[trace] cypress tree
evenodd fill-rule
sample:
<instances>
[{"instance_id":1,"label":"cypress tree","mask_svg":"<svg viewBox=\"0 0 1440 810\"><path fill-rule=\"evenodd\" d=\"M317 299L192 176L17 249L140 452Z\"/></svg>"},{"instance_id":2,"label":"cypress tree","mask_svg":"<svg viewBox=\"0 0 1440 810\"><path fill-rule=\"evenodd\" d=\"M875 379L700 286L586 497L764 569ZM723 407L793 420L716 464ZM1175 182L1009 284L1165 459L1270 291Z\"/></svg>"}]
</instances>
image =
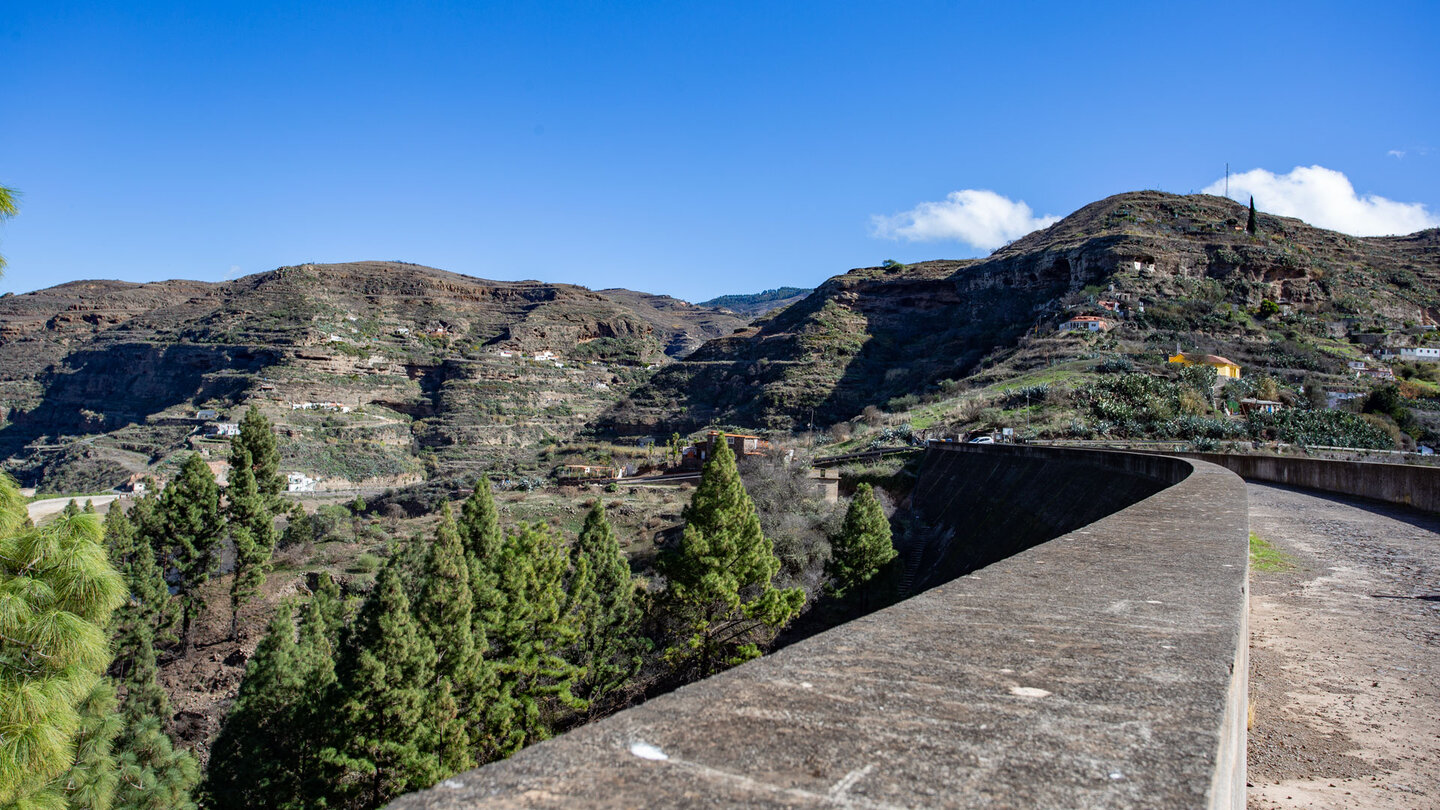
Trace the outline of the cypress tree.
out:
<instances>
[{"instance_id":1,"label":"cypress tree","mask_svg":"<svg viewBox=\"0 0 1440 810\"><path fill-rule=\"evenodd\" d=\"M37 528L29 525L25 502L12 480L0 474L0 606L0 747L0 804L60 802L64 787L56 782L76 763L77 735L82 746L103 736L94 724L103 698L102 675L111 660L106 629L112 612L124 599L124 582L107 561L98 520L92 514L61 517Z\"/></svg>"},{"instance_id":2,"label":"cypress tree","mask_svg":"<svg viewBox=\"0 0 1440 810\"><path fill-rule=\"evenodd\" d=\"M226 493L228 500L228 527L235 546L235 568L231 586L231 639L238 638L238 616L240 608L258 594L265 581L277 539L274 527L274 516L266 497L258 488L250 453L237 436L232 442L231 474Z\"/></svg>"},{"instance_id":3,"label":"cypress tree","mask_svg":"<svg viewBox=\"0 0 1440 810\"><path fill-rule=\"evenodd\" d=\"M635 601L635 586L627 559L621 551L618 540L606 516L604 505L597 499L586 517L577 541L571 548L571 572L568 590L569 606L577 625L578 637L571 651L571 660L582 669L574 690L576 696L589 702L589 712L592 717L602 712L610 696L625 685L640 669L648 642L637 633L642 611Z\"/></svg>"},{"instance_id":4,"label":"cypress tree","mask_svg":"<svg viewBox=\"0 0 1440 810\"><path fill-rule=\"evenodd\" d=\"M271 512L285 488L285 480L279 473L279 456L276 437L270 422L253 404L240 423L237 444L244 447L250 458L251 470L259 492L270 502Z\"/></svg>"},{"instance_id":5,"label":"cypress tree","mask_svg":"<svg viewBox=\"0 0 1440 810\"><path fill-rule=\"evenodd\" d=\"M161 496L158 509L160 522L166 542L166 557L177 573L176 584L181 611L181 644L187 653L191 646L194 621L204 611L206 604L203 588L218 564L221 538L224 528L220 510L219 491L213 474L197 452L191 455L184 464L178 477L167 486Z\"/></svg>"},{"instance_id":6,"label":"cypress tree","mask_svg":"<svg viewBox=\"0 0 1440 810\"><path fill-rule=\"evenodd\" d=\"M342 699L334 713L334 723L345 731L345 737L324 753L326 760L340 772L332 784L334 803L343 807L376 807L404 792L432 784L442 774L437 756L427 747L433 713L428 691L434 683L435 650L418 626L394 565L388 565L380 571L375 587L359 616L348 655L342 659L338 691Z\"/></svg>"},{"instance_id":7,"label":"cypress tree","mask_svg":"<svg viewBox=\"0 0 1440 810\"><path fill-rule=\"evenodd\" d=\"M767 642L800 611L805 599L803 588L776 589L771 582L781 566L769 539L762 534L756 508L743 487L732 450L722 434L703 470L702 479L683 515L686 524L679 548L661 559L661 568L668 580L667 599L679 636L664 655L675 666L691 668L700 678L760 655L759 644Z\"/></svg>"},{"instance_id":8,"label":"cypress tree","mask_svg":"<svg viewBox=\"0 0 1440 810\"><path fill-rule=\"evenodd\" d=\"M897 555L892 543L891 527L871 485L862 483L857 488L848 508L839 534L832 539L832 555L826 566L826 572L831 581L827 587L829 593L838 598L842 598L866 585L876 574Z\"/></svg>"},{"instance_id":9,"label":"cypress tree","mask_svg":"<svg viewBox=\"0 0 1440 810\"><path fill-rule=\"evenodd\" d=\"M1257 218L1253 195L1250 196L1249 212L1246 229L1249 234L1255 235L1257 231Z\"/></svg>"},{"instance_id":10,"label":"cypress tree","mask_svg":"<svg viewBox=\"0 0 1440 810\"><path fill-rule=\"evenodd\" d=\"M561 655L574 643L577 633L573 617L566 609L565 579L569 560L559 537L545 525L537 522L507 534L501 552L498 585L504 608L502 619L492 628L491 649L500 683L491 724L499 739L498 753L504 757L528 744L548 737L560 706L582 710L587 704L571 692L579 673L579 668Z\"/></svg>"}]
</instances>

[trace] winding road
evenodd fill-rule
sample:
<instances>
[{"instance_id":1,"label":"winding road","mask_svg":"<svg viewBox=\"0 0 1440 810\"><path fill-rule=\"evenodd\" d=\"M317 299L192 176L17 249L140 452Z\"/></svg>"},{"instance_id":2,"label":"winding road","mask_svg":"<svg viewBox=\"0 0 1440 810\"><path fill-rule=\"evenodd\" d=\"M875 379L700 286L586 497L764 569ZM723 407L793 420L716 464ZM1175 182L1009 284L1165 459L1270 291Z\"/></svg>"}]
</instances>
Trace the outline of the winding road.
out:
<instances>
[{"instance_id":1,"label":"winding road","mask_svg":"<svg viewBox=\"0 0 1440 810\"><path fill-rule=\"evenodd\" d=\"M1251 705L1254 717L1248 741L1249 807L1255 810L1278 808L1440 808L1440 516L1358 500L1251 482L1248 486L1251 532L1271 543L1290 559L1287 571L1251 571Z\"/></svg>"},{"instance_id":2,"label":"winding road","mask_svg":"<svg viewBox=\"0 0 1440 810\"><path fill-rule=\"evenodd\" d=\"M91 501L101 515L108 511L110 503L117 499L117 495L95 495L91 496L50 498L30 502L27 507L29 516L33 523L39 524L45 519L61 512L69 501L74 500L82 507L87 500Z\"/></svg>"}]
</instances>

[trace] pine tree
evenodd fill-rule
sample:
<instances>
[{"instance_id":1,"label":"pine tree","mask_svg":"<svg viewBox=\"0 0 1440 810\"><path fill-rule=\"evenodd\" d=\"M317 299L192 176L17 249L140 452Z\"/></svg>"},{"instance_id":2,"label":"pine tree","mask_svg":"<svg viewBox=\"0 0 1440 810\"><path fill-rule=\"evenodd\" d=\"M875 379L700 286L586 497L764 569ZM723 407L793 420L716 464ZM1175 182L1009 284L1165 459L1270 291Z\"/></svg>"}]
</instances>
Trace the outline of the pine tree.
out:
<instances>
[{"instance_id":1,"label":"pine tree","mask_svg":"<svg viewBox=\"0 0 1440 810\"><path fill-rule=\"evenodd\" d=\"M128 515L116 506L107 513L104 523L105 538L111 563L122 576L129 591L129 599L117 609L112 619L115 634L121 637L137 631L137 626L144 624L150 641L173 641L172 630L178 618L175 603L170 594L146 532L142 528L146 522L153 522L154 497L146 497L137 501ZM112 667L121 675L128 665L123 644Z\"/></svg>"},{"instance_id":2,"label":"pine tree","mask_svg":"<svg viewBox=\"0 0 1440 810\"><path fill-rule=\"evenodd\" d=\"M166 487L160 498L158 514L165 540L166 557L176 572L176 584L181 610L181 643L185 651L190 650L194 622L205 609L206 603L203 588L218 564L221 538L224 528L220 510L219 491L213 474L197 452L191 455L184 464L178 477Z\"/></svg>"},{"instance_id":3,"label":"pine tree","mask_svg":"<svg viewBox=\"0 0 1440 810\"><path fill-rule=\"evenodd\" d=\"M176 747L164 728L164 722L171 714L168 697L157 681L158 670L148 624L136 623L133 634L119 639L117 654L132 662L122 681L125 691L119 716L124 727L117 741L119 782L114 804L116 810L160 810L164 808L194 809L192 793L199 779L198 765L189 753Z\"/></svg>"},{"instance_id":4,"label":"pine tree","mask_svg":"<svg viewBox=\"0 0 1440 810\"><path fill-rule=\"evenodd\" d=\"M760 644L768 641L799 612L805 600L803 588L776 589L771 582L781 566L770 541L763 535L755 507L745 490L728 443L722 434L702 472L702 479L683 515L686 523L679 548L661 559L662 572L668 579L667 600L680 635L664 655L673 665L691 668L700 678L760 655Z\"/></svg>"},{"instance_id":5,"label":"pine tree","mask_svg":"<svg viewBox=\"0 0 1440 810\"><path fill-rule=\"evenodd\" d=\"M498 588L501 564L501 553L503 538L498 515L489 481L482 476L478 479L473 492L464 502L457 528L464 549L470 576L470 586L474 607L472 618L474 625L474 635L477 640L488 637L492 627L500 622L504 604Z\"/></svg>"},{"instance_id":6,"label":"pine tree","mask_svg":"<svg viewBox=\"0 0 1440 810\"><path fill-rule=\"evenodd\" d=\"M608 704L608 698L639 672L648 643L638 632L642 612L635 598L635 586L629 566L607 517L603 503L597 500L587 515L577 541L571 548L571 572L567 591L569 602L568 610L576 620L578 637L570 652L571 659L582 671L574 690L576 696L589 702L589 716L597 716Z\"/></svg>"},{"instance_id":7,"label":"pine tree","mask_svg":"<svg viewBox=\"0 0 1440 810\"><path fill-rule=\"evenodd\" d=\"M165 732L160 717L146 714L127 728L128 742L117 758L119 783L114 802L114 810L196 810L192 794L200 776L198 765L189 753L176 747Z\"/></svg>"},{"instance_id":8,"label":"pine tree","mask_svg":"<svg viewBox=\"0 0 1440 810\"><path fill-rule=\"evenodd\" d=\"M0 186L0 223L5 220L18 214L18 207L15 202L18 192L12 189ZM3 271L7 263L4 256L0 254L0 271Z\"/></svg>"},{"instance_id":9,"label":"pine tree","mask_svg":"<svg viewBox=\"0 0 1440 810\"><path fill-rule=\"evenodd\" d=\"M338 630L334 624L342 619L343 606L338 599L339 590L327 576L326 580L334 591L333 601L329 589L322 588L303 608L295 654L296 667L300 676L300 693L290 714L294 738L292 767L299 780L298 800L289 806L300 808L310 807L329 790L322 753L336 733L331 727L330 709L337 680L335 658Z\"/></svg>"},{"instance_id":10,"label":"pine tree","mask_svg":"<svg viewBox=\"0 0 1440 810\"><path fill-rule=\"evenodd\" d=\"M0 806L17 803L41 807L61 802L64 788L55 781L75 765L78 735L83 759L90 758L83 746L100 738L94 723L103 700L102 675L111 659L106 630L112 611L124 600L124 582L107 561L98 520L92 515L62 516L38 528L29 525L24 499L10 478L0 475L0 619L0 757Z\"/></svg>"},{"instance_id":11,"label":"pine tree","mask_svg":"<svg viewBox=\"0 0 1440 810\"><path fill-rule=\"evenodd\" d=\"M832 539L832 555L826 566L826 572L832 581L826 588L831 595L841 598L864 587L876 574L897 555L892 543L891 527L871 485L862 483L857 488L848 508L839 534Z\"/></svg>"},{"instance_id":12,"label":"pine tree","mask_svg":"<svg viewBox=\"0 0 1440 810\"><path fill-rule=\"evenodd\" d=\"M112 752L113 741L121 729L121 721L114 711L116 704L114 688L109 679L100 678L79 706L80 725L75 740L76 750L75 761L67 774L58 781L66 807L70 810L109 810L113 805L117 784L117 765Z\"/></svg>"},{"instance_id":13,"label":"pine tree","mask_svg":"<svg viewBox=\"0 0 1440 810\"><path fill-rule=\"evenodd\" d=\"M454 518L447 502L444 506L435 541L431 543L420 576L424 584L415 606L416 617L434 647L436 655L435 685L449 705L436 707L434 731L437 735L434 745L446 768L453 772L475 764L468 751L490 751L495 746L489 737L483 712L493 699L494 674L484 657L487 640L474 638L472 619L473 602L469 584L470 575ZM465 755L459 757L451 750L454 730L447 727L453 724L466 739Z\"/></svg>"},{"instance_id":14,"label":"pine tree","mask_svg":"<svg viewBox=\"0 0 1440 810\"><path fill-rule=\"evenodd\" d=\"M277 539L274 527L274 515L266 497L258 488L250 453L237 436L232 442L230 485L226 488L228 526L235 548L235 568L231 588L231 640L238 637L238 617L240 608L258 594L265 581Z\"/></svg>"},{"instance_id":15,"label":"pine tree","mask_svg":"<svg viewBox=\"0 0 1440 810\"><path fill-rule=\"evenodd\" d=\"M75 516L81 514L81 510L76 501L72 497L61 511L60 516L64 518L74 517Z\"/></svg>"},{"instance_id":16,"label":"pine tree","mask_svg":"<svg viewBox=\"0 0 1440 810\"><path fill-rule=\"evenodd\" d=\"M1249 214L1247 222L1246 231L1251 235L1255 235L1257 231L1257 218L1253 195L1250 197L1249 210Z\"/></svg>"},{"instance_id":17,"label":"pine tree","mask_svg":"<svg viewBox=\"0 0 1440 810\"><path fill-rule=\"evenodd\" d=\"M430 785L442 774L437 756L428 747L433 713L428 691L434 682L435 649L416 623L395 566L388 565L380 571L375 588L359 616L348 655L342 659L338 691L342 699L334 712L334 723L345 731L345 737L325 752L326 761L339 771L332 788L335 807L373 808L406 791Z\"/></svg>"},{"instance_id":18,"label":"pine tree","mask_svg":"<svg viewBox=\"0 0 1440 810\"><path fill-rule=\"evenodd\" d=\"M243 446L249 454L252 473L259 491L270 503L270 511L274 512L280 495L285 489L285 478L279 474L279 456L276 437L270 422L253 404L240 423L239 445Z\"/></svg>"},{"instance_id":19,"label":"pine tree","mask_svg":"<svg viewBox=\"0 0 1440 810\"><path fill-rule=\"evenodd\" d=\"M302 793L296 766L296 716L304 695L304 673L299 665L292 605L286 603L271 620L266 633L247 665L237 697L212 748L205 788L210 804L217 808L253 808L295 806Z\"/></svg>"},{"instance_id":20,"label":"pine tree","mask_svg":"<svg viewBox=\"0 0 1440 810\"><path fill-rule=\"evenodd\" d=\"M499 622L492 628L491 649L500 684L489 723L500 741L498 752L504 757L528 744L548 737L561 705L572 710L585 708L585 702L572 694L572 688L581 671L561 655L574 643L577 633L573 616L567 612L564 582L568 566L568 557L559 537L541 522L506 534L500 555L498 589L505 608Z\"/></svg>"}]
</instances>

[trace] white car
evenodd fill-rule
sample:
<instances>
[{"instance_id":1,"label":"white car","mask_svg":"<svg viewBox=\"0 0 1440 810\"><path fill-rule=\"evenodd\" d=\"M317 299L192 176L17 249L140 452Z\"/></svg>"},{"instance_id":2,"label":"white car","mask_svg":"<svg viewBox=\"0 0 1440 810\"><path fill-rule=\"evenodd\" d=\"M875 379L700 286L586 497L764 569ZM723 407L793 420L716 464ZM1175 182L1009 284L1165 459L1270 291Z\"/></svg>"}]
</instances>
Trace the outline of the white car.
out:
<instances>
[{"instance_id":1,"label":"white car","mask_svg":"<svg viewBox=\"0 0 1440 810\"><path fill-rule=\"evenodd\" d=\"M980 444L994 444L995 442L992 436L978 436L968 440L967 443Z\"/></svg>"}]
</instances>

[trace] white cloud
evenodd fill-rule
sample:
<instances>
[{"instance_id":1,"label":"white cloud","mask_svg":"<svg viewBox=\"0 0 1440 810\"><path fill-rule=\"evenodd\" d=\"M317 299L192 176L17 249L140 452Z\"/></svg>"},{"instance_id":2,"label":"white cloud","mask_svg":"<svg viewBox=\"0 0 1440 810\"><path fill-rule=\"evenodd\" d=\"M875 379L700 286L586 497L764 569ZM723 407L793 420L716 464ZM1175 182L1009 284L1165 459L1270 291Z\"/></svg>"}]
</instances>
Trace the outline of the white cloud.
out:
<instances>
[{"instance_id":1,"label":"white cloud","mask_svg":"<svg viewBox=\"0 0 1440 810\"><path fill-rule=\"evenodd\" d=\"M1405 157L1406 153L1404 150L1392 149L1387 151L1387 156L1391 156L1401 160Z\"/></svg>"},{"instance_id":2,"label":"white cloud","mask_svg":"<svg viewBox=\"0 0 1440 810\"><path fill-rule=\"evenodd\" d=\"M1033 231L1054 224L1060 217L1049 215L1038 218L1024 201L1014 201L989 190L966 189L949 193L943 201L922 203L907 211L891 216L872 215L872 236L911 241L934 241L951 240L963 242L983 250L992 250Z\"/></svg>"},{"instance_id":3,"label":"white cloud","mask_svg":"<svg viewBox=\"0 0 1440 810\"><path fill-rule=\"evenodd\" d=\"M1229 179L1230 197L1244 203L1253 194L1257 209L1282 216L1297 217L1313 225L1358 236L1405 234L1440 225L1440 218L1422 203L1402 203L1372 194L1358 196L1350 181L1343 173L1316 165L1308 167L1297 167L1287 174L1280 175L1261 169L1231 175ZM1225 184L1223 178L1205 188L1204 193L1224 194Z\"/></svg>"}]
</instances>

